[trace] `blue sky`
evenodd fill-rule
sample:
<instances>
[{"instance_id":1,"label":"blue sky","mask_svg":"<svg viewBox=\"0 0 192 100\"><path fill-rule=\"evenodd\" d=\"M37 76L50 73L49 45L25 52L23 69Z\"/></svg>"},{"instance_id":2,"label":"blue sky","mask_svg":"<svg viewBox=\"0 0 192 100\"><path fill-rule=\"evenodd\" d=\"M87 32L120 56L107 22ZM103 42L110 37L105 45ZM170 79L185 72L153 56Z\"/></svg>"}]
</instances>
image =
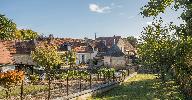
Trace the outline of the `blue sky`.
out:
<instances>
[{"instance_id":1,"label":"blue sky","mask_svg":"<svg viewBox=\"0 0 192 100\"><path fill-rule=\"evenodd\" d=\"M148 0L0 0L0 13L5 15L16 23L19 29L31 29L41 34L47 35L48 34L52 34L56 37L63 37L82 38L86 37L90 38L94 38L94 33L97 33L97 36L108 36L119 35L123 37L126 37L131 35L137 37L140 35L143 28L152 21L152 18L144 18L139 14L140 8L146 4ZM168 9L168 13L160 15L166 22L173 21L176 23L180 23L177 18L180 12L175 12Z\"/></svg>"}]
</instances>

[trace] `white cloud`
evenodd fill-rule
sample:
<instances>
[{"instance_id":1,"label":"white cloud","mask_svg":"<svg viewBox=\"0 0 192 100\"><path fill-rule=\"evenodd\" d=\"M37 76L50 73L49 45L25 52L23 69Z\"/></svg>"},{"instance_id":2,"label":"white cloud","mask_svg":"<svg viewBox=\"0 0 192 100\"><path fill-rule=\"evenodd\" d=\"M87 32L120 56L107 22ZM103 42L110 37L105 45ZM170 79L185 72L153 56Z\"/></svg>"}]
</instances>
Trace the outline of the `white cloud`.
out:
<instances>
[{"instance_id":1,"label":"white cloud","mask_svg":"<svg viewBox=\"0 0 192 100\"><path fill-rule=\"evenodd\" d=\"M103 7L96 4L89 4L89 7L90 11L98 13L105 13L110 12L110 9L112 9L108 6L103 6Z\"/></svg>"},{"instance_id":2,"label":"white cloud","mask_svg":"<svg viewBox=\"0 0 192 100\"><path fill-rule=\"evenodd\" d=\"M152 25L152 22L146 22L147 25Z\"/></svg>"}]
</instances>

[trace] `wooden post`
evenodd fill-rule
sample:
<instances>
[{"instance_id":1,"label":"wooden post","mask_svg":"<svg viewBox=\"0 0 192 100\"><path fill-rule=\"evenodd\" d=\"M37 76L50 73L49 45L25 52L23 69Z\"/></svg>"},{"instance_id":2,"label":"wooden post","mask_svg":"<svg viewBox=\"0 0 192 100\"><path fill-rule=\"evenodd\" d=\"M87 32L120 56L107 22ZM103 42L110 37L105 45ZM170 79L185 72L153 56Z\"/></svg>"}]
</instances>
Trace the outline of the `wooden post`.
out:
<instances>
[{"instance_id":1,"label":"wooden post","mask_svg":"<svg viewBox=\"0 0 192 100\"><path fill-rule=\"evenodd\" d=\"M107 74L108 72L108 84L110 80L110 71L108 70Z\"/></svg>"},{"instance_id":2,"label":"wooden post","mask_svg":"<svg viewBox=\"0 0 192 100\"><path fill-rule=\"evenodd\" d=\"M82 86L81 81L82 76L81 75L79 80L80 82L80 91L81 93L81 89L82 88L81 84Z\"/></svg>"},{"instance_id":3,"label":"wooden post","mask_svg":"<svg viewBox=\"0 0 192 100\"><path fill-rule=\"evenodd\" d=\"M128 68L128 77L130 73L129 69Z\"/></svg>"},{"instance_id":4,"label":"wooden post","mask_svg":"<svg viewBox=\"0 0 192 100\"><path fill-rule=\"evenodd\" d=\"M113 83L115 80L115 72L113 72Z\"/></svg>"},{"instance_id":5,"label":"wooden post","mask_svg":"<svg viewBox=\"0 0 192 100\"><path fill-rule=\"evenodd\" d=\"M48 73L48 100L50 100L51 92L51 85L50 72L50 66L47 68L49 68Z\"/></svg>"},{"instance_id":6,"label":"wooden post","mask_svg":"<svg viewBox=\"0 0 192 100\"><path fill-rule=\"evenodd\" d=\"M103 76L104 78L104 82L106 82L106 76L104 72Z\"/></svg>"},{"instance_id":7,"label":"wooden post","mask_svg":"<svg viewBox=\"0 0 192 100\"><path fill-rule=\"evenodd\" d=\"M123 81L123 71L122 69L121 77L121 81Z\"/></svg>"},{"instance_id":8,"label":"wooden post","mask_svg":"<svg viewBox=\"0 0 192 100\"><path fill-rule=\"evenodd\" d=\"M20 96L21 100L23 100L23 81L22 79L21 87L21 91Z\"/></svg>"},{"instance_id":9,"label":"wooden post","mask_svg":"<svg viewBox=\"0 0 192 100\"><path fill-rule=\"evenodd\" d=\"M68 82L69 80L67 75L67 88L66 86L67 90L67 97L69 95L69 91Z\"/></svg>"},{"instance_id":10,"label":"wooden post","mask_svg":"<svg viewBox=\"0 0 192 100\"><path fill-rule=\"evenodd\" d=\"M97 73L97 79L99 82L99 73Z\"/></svg>"},{"instance_id":11,"label":"wooden post","mask_svg":"<svg viewBox=\"0 0 192 100\"><path fill-rule=\"evenodd\" d=\"M92 81L91 72L90 75L90 88L91 90Z\"/></svg>"}]
</instances>

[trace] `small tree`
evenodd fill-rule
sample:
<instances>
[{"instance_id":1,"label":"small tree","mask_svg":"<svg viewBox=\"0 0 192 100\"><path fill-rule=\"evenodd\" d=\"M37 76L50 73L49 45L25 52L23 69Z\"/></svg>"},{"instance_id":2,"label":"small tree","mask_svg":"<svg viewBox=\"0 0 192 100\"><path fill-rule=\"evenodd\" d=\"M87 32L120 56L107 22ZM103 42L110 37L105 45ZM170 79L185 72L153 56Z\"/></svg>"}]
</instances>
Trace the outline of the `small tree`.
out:
<instances>
[{"instance_id":1,"label":"small tree","mask_svg":"<svg viewBox=\"0 0 192 100\"><path fill-rule=\"evenodd\" d=\"M166 25L164 26L162 25L163 21L161 20L158 22L153 22L153 24L145 28L143 32L141 37L142 41L142 42L139 47L138 51L140 56L142 59L143 64L144 64L148 67L149 67L154 70L160 73L162 79L164 82L164 78L166 74L171 68L171 66L174 62L174 48L175 42L174 37L170 34L168 33L172 30L167 26Z\"/></svg>"},{"instance_id":2,"label":"small tree","mask_svg":"<svg viewBox=\"0 0 192 100\"><path fill-rule=\"evenodd\" d=\"M21 35L21 39L26 40L36 39L38 37L38 33L33 31L34 30L26 29L21 29L23 30L19 30L19 33L17 33Z\"/></svg>"},{"instance_id":3,"label":"small tree","mask_svg":"<svg viewBox=\"0 0 192 100\"><path fill-rule=\"evenodd\" d=\"M73 67L74 64L76 64L76 53L72 50L73 51L68 51L64 53L66 54L61 55L61 58L64 63L70 65L70 67Z\"/></svg>"},{"instance_id":4,"label":"small tree","mask_svg":"<svg viewBox=\"0 0 192 100\"><path fill-rule=\"evenodd\" d=\"M0 85L4 87L6 90L5 89L7 97L10 97L11 87L14 86L19 83L24 79L24 72L22 71L12 70L14 71L3 72L5 73L0 73Z\"/></svg>"},{"instance_id":5,"label":"small tree","mask_svg":"<svg viewBox=\"0 0 192 100\"><path fill-rule=\"evenodd\" d=\"M46 45L38 47L35 49L36 50L32 52L32 57L35 62L39 65L43 67L45 67L46 72L48 76L49 86L49 90L48 99L50 99L50 90L51 78L50 80L51 73L50 73L52 68L55 66L59 65L61 62L60 56L58 54L56 50L58 49L54 46L50 46L52 45L44 44Z\"/></svg>"},{"instance_id":6,"label":"small tree","mask_svg":"<svg viewBox=\"0 0 192 100\"><path fill-rule=\"evenodd\" d=\"M138 39L133 36L130 36L125 39L134 47L136 47L138 42L137 40Z\"/></svg>"}]
</instances>

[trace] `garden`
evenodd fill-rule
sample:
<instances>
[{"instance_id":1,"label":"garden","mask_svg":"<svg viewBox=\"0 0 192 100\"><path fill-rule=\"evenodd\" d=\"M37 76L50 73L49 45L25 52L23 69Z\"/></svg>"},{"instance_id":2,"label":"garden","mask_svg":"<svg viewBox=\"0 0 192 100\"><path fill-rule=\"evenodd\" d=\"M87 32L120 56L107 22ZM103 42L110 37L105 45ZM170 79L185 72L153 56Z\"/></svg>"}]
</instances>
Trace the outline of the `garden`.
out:
<instances>
[{"instance_id":1,"label":"garden","mask_svg":"<svg viewBox=\"0 0 192 100\"><path fill-rule=\"evenodd\" d=\"M53 71L54 73L51 72L51 79L50 83L48 79L42 80L40 78L38 74L30 75L26 77L29 77L29 80L24 79L25 75L23 71L17 71L19 72L14 71L10 71L1 74L1 82L5 82L1 84L0 94L0 99L4 99L19 100L19 99L26 100L26 99L35 100L52 99L60 97L66 97L72 94L84 91L85 90L96 88L101 86L105 84L105 85L117 82L120 82L124 80L126 76L128 76L133 73L135 72L135 68L123 69L116 71L115 69L111 68L103 68L95 70L85 69L68 69L57 71Z\"/></svg>"}]
</instances>

